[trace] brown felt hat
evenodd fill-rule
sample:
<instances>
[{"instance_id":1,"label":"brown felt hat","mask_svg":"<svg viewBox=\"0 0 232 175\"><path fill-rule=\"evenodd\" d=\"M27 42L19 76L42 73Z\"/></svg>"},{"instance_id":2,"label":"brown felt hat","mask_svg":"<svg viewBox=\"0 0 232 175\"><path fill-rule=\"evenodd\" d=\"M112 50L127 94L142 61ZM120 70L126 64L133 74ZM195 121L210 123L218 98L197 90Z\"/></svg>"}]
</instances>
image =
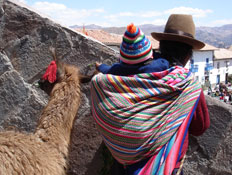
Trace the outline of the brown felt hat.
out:
<instances>
[{"instance_id":1,"label":"brown felt hat","mask_svg":"<svg viewBox=\"0 0 232 175\"><path fill-rule=\"evenodd\" d=\"M195 49L200 49L204 47L205 45L204 43L200 41L195 39L195 25L193 21L192 15L175 14L171 14L165 26L164 32L162 33L158 33L154 32L152 33L151 34L153 38L159 41L164 40L176 41L188 44L192 46L194 50Z\"/></svg>"}]
</instances>

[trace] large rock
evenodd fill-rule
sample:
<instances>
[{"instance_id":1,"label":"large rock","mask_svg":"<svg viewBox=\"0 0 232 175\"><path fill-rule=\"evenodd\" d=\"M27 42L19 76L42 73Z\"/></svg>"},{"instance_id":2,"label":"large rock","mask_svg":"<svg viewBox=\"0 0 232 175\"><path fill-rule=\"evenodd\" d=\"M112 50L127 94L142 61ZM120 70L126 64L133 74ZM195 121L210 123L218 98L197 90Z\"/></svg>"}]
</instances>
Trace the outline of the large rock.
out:
<instances>
[{"instance_id":1,"label":"large rock","mask_svg":"<svg viewBox=\"0 0 232 175\"><path fill-rule=\"evenodd\" d=\"M31 131L36 126L36 122L40 112L47 101L44 95L38 91L30 84L24 81L20 74L14 69L8 57L0 52L0 111L0 127L3 127L7 129L12 128L19 130Z\"/></svg>"},{"instance_id":2,"label":"large rock","mask_svg":"<svg viewBox=\"0 0 232 175\"><path fill-rule=\"evenodd\" d=\"M188 151L187 158L184 164L184 169L186 174L209 175L231 175L232 173L232 114L232 110L231 106L224 103L209 96L206 96L206 99L209 111L211 123L209 128L202 136L198 137L190 137L190 146Z\"/></svg>"},{"instance_id":3,"label":"large rock","mask_svg":"<svg viewBox=\"0 0 232 175\"><path fill-rule=\"evenodd\" d=\"M111 64L117 57L118 53L103 44L63 26L56 23L45 16L37 13L25 6L9 0L0 1L0 129L15 129L28 132L33 132L42 109L46 104L49 97L40 90L33 86L33 82L39 78L51 60L51 55L48 49L51 46L56 47L58 58L59 59L72 64L78 65L83 73L90 74L93 72L94 66L92 66L95 61L104 62ZM190 148L184 166L184 170L186 174L232 174L232 154L231 150L232 144L231 133L232 129L231 120L231 116L232 112L230 107L223 103L207 97L207 103L209 108L211 119L211 126L202 137L190 137ZM81 100L82 104L79 110L77 118L74 125L72 136L72 142L69 155L70 163L69 174L78 175L92 175L99 174L103 166L104 157L102 153L101 138L91 117L90 108L90 93L89 86L86 85L82 87L83 96Z\"/></svg>"},{"instance_id":4,"label":"large rock","mask_svg":"<svg viewBox=\"0 0 232 175\"><path fill-rule=\"evenodd\" d=\"M103 44L63 26L56 23L43 15L38 14L26 6L13 1L4 0L0 0L0 129L13 129L30 132L34 130L42 109L46 105L48 97L39 89L33 86L33 82L39 79L52 59L51 53L48 48L52 45L56 50L58 58L68 63L74 64L80 67L82 72L86 74L91 74L94 69L94 64L96 61L101 62L110 62L115 59L118 53ZM89 86L87 85L82 88L83 96L81 100L82 102L74 128L72 136L72 143L70 151L70 158L71 165L69 171L70 174L76 174L81 175L91 171L95 175L102 168L102 159L95 161L96 157L95 152L100 153L101 138L96 129L95 124L91 117L89 103Z\"/></svg>"}]
</instances>

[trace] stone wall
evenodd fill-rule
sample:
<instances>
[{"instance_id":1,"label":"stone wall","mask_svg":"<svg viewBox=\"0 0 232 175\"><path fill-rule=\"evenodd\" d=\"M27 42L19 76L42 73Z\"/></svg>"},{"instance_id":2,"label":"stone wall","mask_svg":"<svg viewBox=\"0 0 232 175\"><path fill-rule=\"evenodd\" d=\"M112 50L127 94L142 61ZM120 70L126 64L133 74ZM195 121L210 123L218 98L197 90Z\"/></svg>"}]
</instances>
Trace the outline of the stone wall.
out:
<instances>
[{"instance_id":1,"label":"stone wall","mask_svg":"<svg viewBox=\"0 0 232 175\"><path fill-rule=\"evenodd\" d=\"M0 130L13 129L32 133L36 126L37 121L41 111L47 102L48 96L39 89L33 86L33 82L39 79L52 59L51 55L48 49L51 46L55 47L57 51L58 59L79 66L84 74L91 74L94 69L93 65L96 61L103 62L110 64L116 59L118 53L101 43L70 29L58 24L46 17L23 5L10 0L1 0L0 3ZM184 170L186 174L226 174L232 174L232 153L231 148L232 142L231 135L232 127L231 122L232 114L231 107L207 97L206 96L211 118L211 126L202 137L190 137L190 148L184 166ZM82 104L79 110L74 126L72 136L72 143L70 149L70 163L69 174L78 175L98 175L103 165L104 158L102 154L101 138L91 117L89 97L89 85L86 85L81 88L83 93L82 100Z\"/></svg>"},{"instance_id":2,"label":"stone wall","mask_svg":"<svg viewBox=\"0 0 232 175\"><path fill-rule=\"evenodd\" d=\"M12 1L4 0L0 0L0 130L12 129L29 132L33 132L36 126L41 111L46 104L48 99L47 95L32 84L39 79L52 59L51 53L48 48L51 46L55 47L57 54L59 60L79 66L83 74L91 74L94 70L94 64L96 61L101 62L107 62L110 64L116 58L118 53L101 43L56 23L45 16L37 13L33 10L26 6ZM102 159L94 160L98 158L96 153L100 152L101 138L96 129L95 124L91 117L89 99L89 84L82 87L83 96L81 100L82 104L79 110L72 135L72 142L70 152L71 166L68 174L76 174L80 175L89 172L89 174L97 174L101 167Z\"/></svg>"},{"instance_id":3,"label":"stone wall","mask_svg":"<svg viewBox=\"0 0 232 175\"><path fill-rule=\"evenodd\" d=\"M202 136L198 137L190 137L190 144L187 156L187 159L184 164L184 169L186 174L209 175L228 175L232 174L232 134L231 136L232 130L232 110L231 105L228 105L223 102L216 100L209 96L205 96L209 111L210 117L210 121L211 123L209 128Z\"/></svg>"}]
</instances>

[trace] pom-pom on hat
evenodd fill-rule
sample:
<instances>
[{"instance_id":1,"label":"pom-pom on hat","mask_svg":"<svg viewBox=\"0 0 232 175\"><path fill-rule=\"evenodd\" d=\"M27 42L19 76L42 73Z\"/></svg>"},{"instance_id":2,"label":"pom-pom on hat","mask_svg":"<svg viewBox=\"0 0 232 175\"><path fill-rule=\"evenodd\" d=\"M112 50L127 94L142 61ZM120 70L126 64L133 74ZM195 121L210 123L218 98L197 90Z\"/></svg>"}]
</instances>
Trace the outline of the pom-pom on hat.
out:
<instances>
[{"instance_id":1,"label":"pom-pom on hat","mask_svg":"<svg viewBox=\"0 0 232 175\"><path fill-rule=\"evenodd\" d=\"M126 32L124 33L123 40L120 47L120 60L125 63L130 64L137 64L145 61L152 57L153 52L152 51L152 47L151 43L141 30L132 23L133 24L128 25L127 28Z\"/></svg>"}]
</instances>

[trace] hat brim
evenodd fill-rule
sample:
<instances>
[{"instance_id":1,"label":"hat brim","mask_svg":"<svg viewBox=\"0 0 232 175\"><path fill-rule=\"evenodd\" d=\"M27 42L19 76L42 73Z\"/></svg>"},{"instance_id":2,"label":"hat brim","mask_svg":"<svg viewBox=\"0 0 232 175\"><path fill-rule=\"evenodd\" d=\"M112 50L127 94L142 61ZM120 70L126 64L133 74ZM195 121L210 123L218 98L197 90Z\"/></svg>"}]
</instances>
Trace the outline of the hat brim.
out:
<instances>
[{"instance_id":1,"label":"hat brim","mask_svg":"<svg viewBox=\"0 0 232 175\"><path fill-rule=\"evenodd\" d=\"M167 40L180 42L188 44L192 46L194 50L195 49L200 49L204 47L205 45L204 43L200 41L190 37L182 35L167 33L160 33L152 32L151 35L153 38L159 41L163 40Z\"/></svg>"}]
</instances>

